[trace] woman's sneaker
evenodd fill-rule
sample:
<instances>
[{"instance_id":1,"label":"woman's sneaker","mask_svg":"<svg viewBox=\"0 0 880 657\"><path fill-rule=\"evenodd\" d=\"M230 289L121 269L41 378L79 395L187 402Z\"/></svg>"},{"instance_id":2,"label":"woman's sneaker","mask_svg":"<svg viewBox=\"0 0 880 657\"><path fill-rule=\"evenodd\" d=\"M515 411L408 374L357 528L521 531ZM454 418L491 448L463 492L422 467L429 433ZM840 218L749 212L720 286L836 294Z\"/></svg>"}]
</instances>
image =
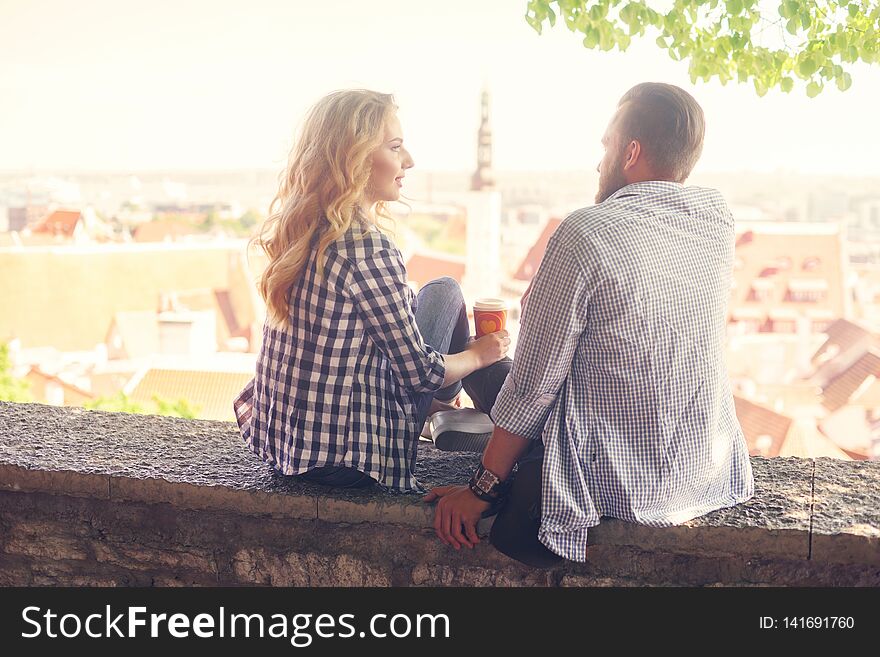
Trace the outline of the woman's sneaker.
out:
<instances>
[{"instance_id":1,"label":"woman's sneaker","mask_svg":"<svg viewBox=\"0 0 880 657\"><path fill-rule=\"evenodd\" d=\"M431 417L438 412L458 409L462 408L461 404L460 393L454 399L447 401L433 399L429 411L429 415L421 431L420 436L428 440L432 439L431 421Z\"/></svg>"},{"instance_id":2,"label":"woman's sneaker","mask_svg":"<svg viewBox=\"0 0 880 657\"><path fill-rule=\"evenodd\" d=\"M474 409L466 408L438 412L431 416L429 423L434 444L438 449L446 451L459 451L482 452L486 446L494 430L494 424L488 415Z\"/></svg>"}]
</instances>

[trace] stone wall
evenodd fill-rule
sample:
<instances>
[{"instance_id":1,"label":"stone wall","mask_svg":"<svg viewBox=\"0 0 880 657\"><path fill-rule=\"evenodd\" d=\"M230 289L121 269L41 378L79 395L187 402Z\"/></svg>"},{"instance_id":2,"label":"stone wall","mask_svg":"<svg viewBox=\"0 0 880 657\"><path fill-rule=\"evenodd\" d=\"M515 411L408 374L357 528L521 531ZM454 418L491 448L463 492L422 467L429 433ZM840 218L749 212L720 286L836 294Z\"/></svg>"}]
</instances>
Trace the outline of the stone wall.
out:
<instances>
[{"instance_id":1,"label":"stone wall","mask_svg":"<svg viewBox=\"0 0 880 657\"><path fill-rule=\"evenodd\" d=\"M155 585L432 586L781 585L880 586L880 463L753 458L757 494L750 502L670 528L651 528L606 518L590 532L589 561L585 564L568 563L551 570L530 569L499 554L485 540L473 550L456 551L438 542L432 530L433 508L422 503L419 496L319 488L276 474L245 449L234 424L98 412L29 404L0 404L0 585ZM478 455L442 453L425 444L419 454L420 480L428 486L462 482L475 466ZM480 524L481 535L487 534L491 519Z\"/></svg>"}]
</instances>

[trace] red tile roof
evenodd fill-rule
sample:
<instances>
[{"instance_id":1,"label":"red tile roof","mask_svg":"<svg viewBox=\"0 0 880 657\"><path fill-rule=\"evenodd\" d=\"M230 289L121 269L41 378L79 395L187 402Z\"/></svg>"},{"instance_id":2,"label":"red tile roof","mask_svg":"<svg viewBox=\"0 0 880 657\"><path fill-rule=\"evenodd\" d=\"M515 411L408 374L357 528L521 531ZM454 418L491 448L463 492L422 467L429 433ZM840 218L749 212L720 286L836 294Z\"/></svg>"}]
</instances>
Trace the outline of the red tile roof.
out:
<instances>
[{"instance_id":1,"label":"red tile roof","mask_svg":"<svg viewBox=\"0 0 880 657\"><path fill-rule=\"evenodd\" d=\"M771 457L778 456L794 419L738 396L734 395L736 413L746 439L750 454Z\"/></svg>"},{"instance_id":2,"label":"red tile roof","mask_svg":"<svg viewBox=\"0 0 880 657\"><path fill-rule=\"evenodd\" d=\"M853 364L823 387L822 394L822 404L831 411L837 410L846 405L868 377L880 378L880 350L872 348L865 353Z\"/></svg>"},{"instance_id":3,"label":"red tile roof","mask_svg":"<svg viewBox=\"0 0 880 657\"><path fill-rule=\"evenodd\" d=\"M827 338L811 358L812 372L806 377L818 385L824 386L851 367L871 346L876 340L870 332L857 324L844 319L838 319L829 325L825 331Z\"/></svg>"},{"instance_id":4,"label":"red tile roof","mask_svg":"<svg viewBox=\"0 0 880 657\"><path fill-rule=\"evenodd\" d=\"M58 376L49 374L41 370L39 366L33 365L28 372L25 377L37 390L33 390L43 399L40 400L46 402L50 401L46 398L46 388L49 383L53 383L61 387L64 391L64 405L69 406L79 406L86 401L92 401L95 397L92 393L65 381Z\"/></svg>"},{"instance_id":5,"label":"red tile roof","mask_svg":"<svg viewBox=\"0 0 880 657\"><path fill-rule=\"evenodd\" d=\"M239 319L236 315L229 290L225 289L215 289L213 292L215 297L216 305L228 331L231 336L244 335L243 330L249 328L240 324Z\"/></svg>"},{"instance_id":6,"label":"red tile roof","mask_svg":"<svg viewBox=\"0 0 880 657\"><path fill-rule=\"evenodd\" d=\"M434 279L449 275L461 284L465 269L465 263L460 257L454 256L445 257L441 255L414 254L406 263L407 275L408 280L417 283L420 287Z\"/></svg>"},{"instance_id":7,"label":"red tile roof","mask_svg":"<svg viewBox=\"0 0 880 657\"><path fill-rule=\"evenodd\" d=\"M62 235L66 237L72 237L77 224L81 218L81 212L77 210L56 210L40 221L33 229L33 233L47 233L53 235Z\"/></svg>"},{"instance_id":8,"label":"red tile roof","mask_svg":"<svg viewBox=\"0 0 880 657\"><path fill-rule=\"evenodd\" d=\"M844 319L838 319L830 324L824 332L827 336L826 340L812 357L811 361L815 363L827 352L836 345L838 353L846 351L851 347L861 342L867 342L870 338L870 332L866 329L851 321Z\"/></svg>"},{"instance_id":9,"label":"red tile roof","mask_svg":"<svg viewBox=\"0 0 880 657\"><path fill-rule=\"evenodd\" d=\"M530 249L514 276L516 280L530 281L538 269L550 239L562 221L560 218L549 218L540 236Z\"/></svg>"}]
</instances>

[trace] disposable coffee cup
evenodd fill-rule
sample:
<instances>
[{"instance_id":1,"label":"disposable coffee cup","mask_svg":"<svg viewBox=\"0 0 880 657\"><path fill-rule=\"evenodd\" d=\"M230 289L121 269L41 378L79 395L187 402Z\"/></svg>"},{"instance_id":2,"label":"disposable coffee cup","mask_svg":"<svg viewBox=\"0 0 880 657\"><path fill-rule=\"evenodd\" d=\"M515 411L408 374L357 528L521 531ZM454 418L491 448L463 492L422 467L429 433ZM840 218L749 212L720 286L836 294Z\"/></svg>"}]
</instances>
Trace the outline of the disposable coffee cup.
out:
<instances>
[{"instance_id":1,"label":"disposable coffee cup","mask_svg":"<svg viewBox=\"0 0 880 657\"><path fill-rule=\"evenodd\" d=\"M481 298L474 301L473 311L475 327L475 337L479 338L485 335L502 330L506 328L509 305L507 301L501 299L491 298Z\"/></svg>"}]
</instances>

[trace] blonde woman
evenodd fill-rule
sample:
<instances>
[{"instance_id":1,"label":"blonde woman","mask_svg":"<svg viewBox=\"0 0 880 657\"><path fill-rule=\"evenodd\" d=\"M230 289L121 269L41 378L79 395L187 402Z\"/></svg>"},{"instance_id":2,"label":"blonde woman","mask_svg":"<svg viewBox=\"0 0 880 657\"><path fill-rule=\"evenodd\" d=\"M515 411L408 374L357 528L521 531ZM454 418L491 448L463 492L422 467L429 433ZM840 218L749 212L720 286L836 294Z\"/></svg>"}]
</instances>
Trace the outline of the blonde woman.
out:
<instances>
[{"instance_id":1,"label":"blonde woman","mask_svg":"<svg viewBox=\"0 0 880 657\"><path fill-rule=\"evenodd\" d=\"M331 93L311 108L292 151L268 218L257 241L270 259L259 285L268 310L255 377L233 403L244 441L258 456L284 474L332 486L353 487L377 483L394 490L420 490L414 475L418 438L429 412L457 398L465 377L473 376L475 397L486 387L498 391L512 363L506 356L510 341L505 330L470 341L465 305L456 281L448 277L429 282L416 297L408 285L401 253L379 226L387 202L398 200L407 170L415 164L405 146L393 96L366 90L348 90ZM481 405L490 408L494 398L491 392Z\"/></svg>"}]
</instances>

